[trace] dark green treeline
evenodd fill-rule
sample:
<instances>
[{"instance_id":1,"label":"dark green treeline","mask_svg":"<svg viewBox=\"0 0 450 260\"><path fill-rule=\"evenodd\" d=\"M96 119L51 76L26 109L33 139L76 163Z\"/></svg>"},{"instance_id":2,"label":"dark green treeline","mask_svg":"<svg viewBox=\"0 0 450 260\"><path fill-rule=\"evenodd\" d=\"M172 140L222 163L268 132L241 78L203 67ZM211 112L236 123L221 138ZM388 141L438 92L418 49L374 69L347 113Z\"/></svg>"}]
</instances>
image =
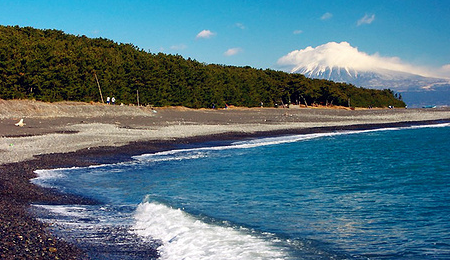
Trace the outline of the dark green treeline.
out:
<instances>
[{"instance_id":1,"label":"dark green treeline","mask_svg":"<svg viewBox=\"0 0 450 260\"><path fill-rule=\"evenodd\" d=\"M179 55L155 54L143 50L131 44L119 44L104 38L91 39L84 36L73 36L57 30L40 30L29 27L7 26L0 26L0 99L34 99L44 101L101 101L99 90L95 76L97 76L103 96L114 96L119 103L136 103L137 92L142 105L150 104L156 106L183 106L195 108L230 105L250 107L258 106L263 102L265 106L290 103L327 104L348 106L350 100L351 106L362 107L372 106L383 107L390 105L401 107L406 105L396 98L391 90L375 90L359 88L352 85L324 80L309 79L299 74L291 74L279 71L220 65L207 65L191 59L185 59Z\"/></svg>"}]
</instances>

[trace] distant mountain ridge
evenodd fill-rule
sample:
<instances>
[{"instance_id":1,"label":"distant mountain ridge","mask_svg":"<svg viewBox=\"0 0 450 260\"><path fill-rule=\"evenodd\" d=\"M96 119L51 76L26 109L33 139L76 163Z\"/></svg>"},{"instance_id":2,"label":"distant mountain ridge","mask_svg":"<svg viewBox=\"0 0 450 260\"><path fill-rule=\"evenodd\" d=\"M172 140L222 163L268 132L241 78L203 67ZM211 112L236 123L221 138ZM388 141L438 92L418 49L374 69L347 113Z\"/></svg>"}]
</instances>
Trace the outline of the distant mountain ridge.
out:
<instances>
[{"instance_id":1,"label":"distant mountain ridge","mask_svg":"<svg viewBox=\"0 0 450 260\"><path fill-rule=\"evenodd\" d=\"M390 89L403 95L407 104L418 107L419 106L430 104L443 105L450 105L450 98L448 94L450 90L450 80L441 78L421 76L413 67L404 64L395 58L384 58L377 55L370 55L360 52L355 48L346 42L339 43L331 42L314 48L308 47L302 50L292 52L280 59L278 63L286 68L290 68L290 72L302 74L309 78L323 79L352 84L356 86L375 89ZM437 94L443 91L443 95Z\"/></svg>"},{"instance_id":2,"label":"distant mountain ridge","mask_svg":"<svg viewBox=\"0 0 450 260\"><path fill-rule=\"evenodd\" d=\"M397 71L379 69L371 71L359 71L353 68L343 67L322 67L318 66L313 69L304 67L296 69L295 73L299 73L311 78L325 79L339 82L343 82L365 87L379 89L390 88L398 92L413 91L423 91L441 85L449 84L449 80L438 78L426 77L415 74Z\"/></svg>"},{"instance_id":3,"label":"distant mountain ridge","mask_svg":"<svg viewBox=\"0 0 450 260\"><path fill-rule=\"evenodd\" d=\"M340 67L328 68L322 68L318 66L312 70L304 67L299 69L294 73L299 73L304 75L309 78L325 79L334 81L347 83L366 88L383 89L389 88L401 94L404 101L411 107L421 107L429 105L446 106L450 105L450 82L446 79L426 77L410 73L389 70L365 71L359 71L352 68L344 68Z\"/></svg>"}]
</instances>

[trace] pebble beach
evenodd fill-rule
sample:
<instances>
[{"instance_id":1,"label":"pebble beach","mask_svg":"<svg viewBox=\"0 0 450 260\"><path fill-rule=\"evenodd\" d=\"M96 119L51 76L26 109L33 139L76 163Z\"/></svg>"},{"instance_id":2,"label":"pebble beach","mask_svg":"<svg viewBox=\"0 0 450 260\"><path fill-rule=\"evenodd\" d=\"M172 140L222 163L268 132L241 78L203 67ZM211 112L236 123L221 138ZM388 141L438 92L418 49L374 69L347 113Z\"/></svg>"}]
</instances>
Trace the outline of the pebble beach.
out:
<instances>
[{"instance_id":1,"label":"pebble beach","mask_svg":"<svg viewBox=\"0 0 450 260\"><path fill-rule=\"evenodd\" d=\"M88 259L83 251L50 233L44 224L35 219L28 206L33 203L52 204L97 203L84 198L60 193L31 184L29 180L35 176L34 170L65 167L82 166L125 160L134 155L166 150L179 143L193 143L217 140L229 140L255 137L357 129L370 129L382 127L450 122L450 108L426 109L362 109L350 110L342 108L303 108L291 106L290 108L239 108L231 107L227 109L191 109L178 107L160 108L67 102L55 103L45 103L36 101L14 100L8 101L0 100L0 233L0 259ZM147 250L148 258L157 257L158 252ZM15 126L22 119L25 124L21 126Z\"/></svg>"}]
</instances>

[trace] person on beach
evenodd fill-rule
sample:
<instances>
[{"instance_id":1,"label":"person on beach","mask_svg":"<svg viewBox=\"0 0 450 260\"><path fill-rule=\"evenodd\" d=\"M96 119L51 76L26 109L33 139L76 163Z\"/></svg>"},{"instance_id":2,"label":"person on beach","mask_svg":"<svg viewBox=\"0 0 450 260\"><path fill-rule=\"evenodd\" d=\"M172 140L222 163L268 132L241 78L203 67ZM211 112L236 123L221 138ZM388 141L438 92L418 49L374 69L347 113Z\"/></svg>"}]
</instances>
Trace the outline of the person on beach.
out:
<instances>
[{"instance_id":1,"label":"person on beach","mask_svg":"<svg viewBox=\"0 0 450 260\"><path fill-rule=\"evenodd\" d=\"M115 97L113 96L111 100L113 106L114 104L115 106Z\"/></svg>"},{"instance_id":2,"label":"person on beach","mask_svg":"<svg viewBox=\"0 0 450 260\"><path fill-rule=\"evenodd\" d=\"M106 100L106 102L109 106L110 102L110 97L108 96Z\"/></svg>"}]
</instances>

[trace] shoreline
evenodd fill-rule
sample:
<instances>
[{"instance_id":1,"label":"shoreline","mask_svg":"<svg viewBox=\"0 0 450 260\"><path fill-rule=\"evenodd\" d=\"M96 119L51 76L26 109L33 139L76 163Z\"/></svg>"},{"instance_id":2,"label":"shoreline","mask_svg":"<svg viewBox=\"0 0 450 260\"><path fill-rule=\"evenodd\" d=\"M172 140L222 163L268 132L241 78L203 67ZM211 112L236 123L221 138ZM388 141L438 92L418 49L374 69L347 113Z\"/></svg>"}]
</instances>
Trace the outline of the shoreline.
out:
<instances>
[{"instance_id":1,"label":"shoreline","mask_svg":"<svg viewBox=\"0 0 450 260\"><path fill-rule=\"evenodd\" d=\"M39 156L35 159L26 161L0 165L0 171L8 173L0 177L0 186L2 190L2 196L0 200L0 222L2 226L2 235L1 246L3 259L28 259L35 258L48 259L58 257L62 259L89 259L85 252L76 246L58 238L49 231L47 224L37 221L29 210L29 206L34 203L43 204L54 204L59 205L76 204L88 205L98 203L89 199L69 194L61 193L57 191L32 184L29 180L36 177L35 170L42 169L52 169L68 167L80 167L108 163L114 163L131 160L133 155L140 155L144 153L153 153L173 149L179 146L200 145L213 141L229 141L285 135L320 133L353 130L364 130L423 125L431 125L441 123L449 123L450 119L444 121L435 121L403 122L379 125L364 125L341 127L329 127L287 131L276 131L253 134L244 134L236 135L232 134L212 135L166 141L146 141L138 142L119 147L100 147L67 153L58 153ZM5 177L14 183L7 189L7 196L5 192ZM146 250L146 254L150 257L157 257L159 252Z\"/></svg>"},{"instance_id":2,"label":"shoreline","mask_svg":"<svg viewBox=\"0 0 450 260\"><path fill-rule=\"evenodd\" d=\"M130 160L132 156L147 153L169 150L181 145L185 146L205 143L215 141L226 141L285 135L316 133L351 130L363 130L416 125L425 125L450 122L450 111L446 110L444 114L448 116L425 120L368 123L362 124L348 124L349 122L327 126L320 125L322 119L326 120L329 112L325 112L324 119L314 114L316 122L308 127L294 127L285 121L283 127L271 128L265 131L263 127L256 129L260 125L254 125L252 129L245 131L238 129L232 130L237 125L243 127L244 123L233 125L227 128L227 117L218 119L223 131L217 131L217 128L194 132L210 122L208 117L198 121L198 125L192 124L193 120L188 124L179 124L180 128L194 130L192 133L175 132L169 135L151 138L139 136L135 139L127 134L139 134L143 131L150 131L159 127L165 131L171 126L178 127L174 122L180 122L180 115L195 117L195 113L205 116L203 111L177 111L172 115L172 123L168 122L165 117L159 119L163 124L139 127L139 123L125 125L122 120L120 129L115 123L113 128L106 127L107 130L114 131L118 129L119 136L124 135L121 131L125 130L125 141L122 140L110 143L101 138L100 142L91 141L92 136L82 135L83 131L73 131L73 124L64 123L64 127L33 129L34 133L28 136L19 137L1 136L7 140L24 140L25 143L36 142L34 138L43 138L50 142L55 141L55 137L74 138L76 142L81 139L86 141L80 149L78 145L74 150L69 147L65 150L60 148L60 152L54 152L51 148L44 152L40 150L30 158L12 160L5 157L0 160L0 224L2 236L0 243L1 252L0 256L5 259L38 258L45 259L58 257L62 259L88 259L82 250L52 235L46 225L36 220L28 210L31 203L52 204L89 204L95 202L85 198L57 192L31 184L30 179L37 175L33 172L38 169L49 169L79 166L84 166ZM106 124L99 124L88 122L81 126L93 125L103 131ZM279 110L266 110L277 116L291 110ZM216 114L213 110L212 118L231 111L220 111ZM245 122L250 121L242 118L241 110L235 110L237 115ZM80 117L73 117L71 122L79 122ZM113 120L117 121L117 117L107 118L102 120ZM293 116L282 116L282 120L289 119ZM39 119L48 122L56 119ZM143 118L138 116L134 118L138 121ZM359 121L350 118L353 123ZM251 117L254 112L259 110L252 110ZM54 131L64 131L59 134ZM152 114L151 119L157 117ZM70 143L64 143L67 147Z\"/></svg>"}]
</instances>

